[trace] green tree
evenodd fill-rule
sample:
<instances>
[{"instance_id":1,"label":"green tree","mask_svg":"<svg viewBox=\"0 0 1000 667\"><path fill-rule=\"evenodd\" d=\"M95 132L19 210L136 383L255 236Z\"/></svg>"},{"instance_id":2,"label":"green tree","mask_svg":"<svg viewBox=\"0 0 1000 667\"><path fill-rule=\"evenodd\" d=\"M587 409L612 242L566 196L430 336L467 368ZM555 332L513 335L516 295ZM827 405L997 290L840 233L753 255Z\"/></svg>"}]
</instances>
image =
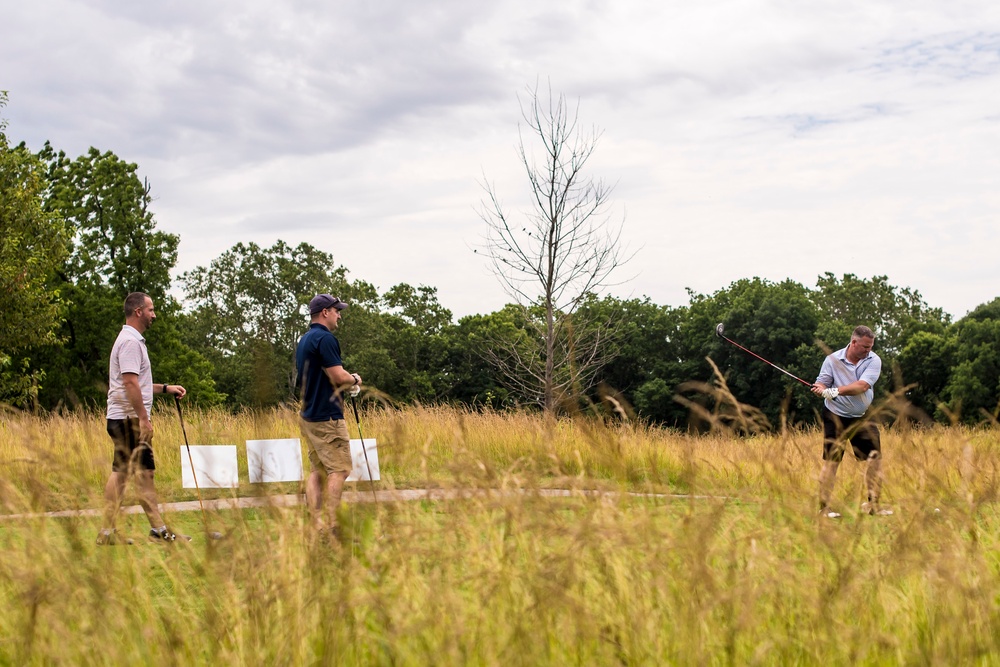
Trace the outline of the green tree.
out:
<instances>
[{"instance_id":1,"label":"green tree","mask_svg":"<svg viewBox=\"0 0 1000 667\"><path fill-rule=\"evenodd\" d=\"M295 390L295 370L294 355L298 339L307 330L309 318L305 304L317 293L333 293L351 303L338 334L346 354L360 354L367 340L359 333L371 329L371 321L377 309L377 291L365 282L348 282L346 268L336 266L331 255L305 243L292 247L280 240L268 249L253 243L238 243L211 262L208 267L199 267L180 276L190 310L183 323L185 342L211 361L215 371L215 381L233 407L273 405L291 399Z\"/></svg>"},{"instance_id":2,"label":"green tree","mask_svg":"<svg viewBox=\"0 0 1000 667\"><path fill-rule=\"evenodd\" d=\"M949 381L955 361L957 349L957 341L953 329L941 334L923 331L915 333L909 340L897 359L901 375L900 380L902 385L907 386L913 385L906 395L911 404L920 412L915 417L923 416L946 420L944 413L938 407L943 400L943 392Z\"/></svg>"},{"instance_id":3,"label":"green tree","mask_svg":"<svg viewBox=\"0 0 1000 667\"><path fill-rule=\"evenodd\" d=\"M23 146L12 148L5 133L7 122L0 116L0 400L17 405L27 405L37 399L37 384L44 379L43 371L31 367L29 353L40 346L55 343L61 305L60 295L51 278L66 256L71 229L61 217L44 208L45 164ZM7 105L7 93L0 90L0 110Z\"/></svg>"},{"instance_id":4,"label":"green tree","mask_svg":"<svg viewBox=\"0 0 1000 667\"><path fill-rule=\"evenodd\" d=\"M810 298L809 289L790 279L777 284L755 278L735 282L723 293L717 293L715 298L724 308L720 321L724 323L726 336L806 381L814 379L824 356L815 344L815 334L820 317ZM740 401L760 408L772 424L776 425L782 412L793 422L811 419L818 402L805 386L715 336L708 352L725 374L730 388Z\"/></svg>"},{"instance_id":5,"label":"green tree","mask_svg":"<svg viewBox=\"0 0 1000 667\"><path fill-rule=\"evenodd\" d=\"M513 364L516 356L512 351L519 349L523 350L529 346L528 333L521 323L524 311L519 305L509 304L500 310L492 313L471 315L461 318L457 325L446 330L450 339L448 367L452 386L449 392L449 398L471 405L498 408L507 407L517 404L534 404L534 398L519 393L507 383L499 368L506 364Z\"/></svg>"},{"instance_id":6,"label":"green tree","mask_svg":"<svg viewBox=\"0 0 1000 667\"><path fill-rule=\"evenodd\" d=\"M91 148L86 154L72 160L46 143L38 157L47 164L46 210L69 221L74 233L70 254L57 272L56 285L66 302L58 343L37 357L48 378L40 394L48 408L62 404L100 406L106 402L108 353L124 321L122 303L129 292L142 291L152 296L159 315L148 336L150 358L157 377L177 364L170 381L185 382L192 401L210 403L220 400L203 361L182 345L175 325L178 308L170 293L170 272L176 262L179 237L158 230L151 209L150 185L137 176L138 165L123 161L114 154ZM182 367L177 360L187 359Z\"/></svg>"},{"instance_id":7,"label":"green tree","mask_svg":"<svg viewBox=\"0 0 1000 667\"><path fill-rule=\"evenodd\" d=\"M811 295L823 321L837 321L852 331L856 325L868 325L876 334L876 349L883 358L892 361L904 347L909 337L921 330L941 334L950 322L950 317L939 308L932 308L923 299L919 292L907 287L899 288L889 284L887 276L875 276L870 279L859 278L852 274L845 274L841 279L828 272L817 279L817 288ZM836 349L845 345L849 339L849 332L848 338L825 342Z\"/></svg>"},{"instance_id":8,"label":"green tree","mask_svg":"<svg viewBox=\"0 0 1000 667\"><path fill-rule=\"evenodd\" d=\"M388 352L389 362L386 366L392 372L379 383L380 388L395 399L407 401L435 402L447 398L451 393L453 380L449 365L449 331L452 326L451 312L439 304L436 288L425 286L413 287L404 283L392 287L380 299L387 310L380 315L380 325L372 341L374 347Z\"/></svg>"},{"instance_id":9,"label":"green tree","mask_svg":"<svg viewBox=\"0 0 1000 667\"><path fill-rule=\"evenodd\" d=\"M1000 296L991 301L978 306L968 313L961 321L967 322L976 321L995 320L1000 321Z\"/></svg>"},{"instance_id":10,"label":"green tree","mask_svg":"<svg viewBox=\"0 0 1000 667\"><path fill-rule=\"evenodd\" d=\"M624 300L609 296L600 299L592 296L580 306L585 320L615 322L615 335L605 343L611 348L610 361L600 368L595 379L601 390L594 398L599 401L605 395L609 395L620 403L613 410L634 408L639 415L655 421L675 421L682 411L679 405L673 398L675 386L684 380L678 376L678 359L671 343L676 333L680 317L684 311L654 304L649 298Z\"/></svg>"},{"instance_id":11,"label":"green tree","mask_svg":"<svg viewBox=\"0 0 1000 667\"><path fill-rule=\"evenodd\" d=\"M964 318L955 324L954 361L948 383L942 392L942 399L947 403L952 414L960 415L963 422L972 423L981 421L989 414L996 420L1000 406L1000 320L985 316L991 309L984 309L975 316L980 319Z\"/></svg>"}]
</instances>

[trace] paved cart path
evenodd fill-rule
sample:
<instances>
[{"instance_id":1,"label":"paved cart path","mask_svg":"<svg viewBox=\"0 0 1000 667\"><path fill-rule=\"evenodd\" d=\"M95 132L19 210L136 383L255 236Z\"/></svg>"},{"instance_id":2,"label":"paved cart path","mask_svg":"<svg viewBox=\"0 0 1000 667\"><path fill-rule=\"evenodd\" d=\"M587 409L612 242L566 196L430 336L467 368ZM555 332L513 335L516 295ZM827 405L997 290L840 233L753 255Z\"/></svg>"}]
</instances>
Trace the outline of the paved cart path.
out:
<instances>
[{"instance_id":1,"label":"paved cart path","mask_svg":"<svg viewBox=\"0 0 1000 667\"><path fill-rule=\"evenodd\" d=\"M434 501L520 495L535 495L554 498L567 497L601 497L616 498L623 494L617 492L596 490L568 489L395 489L391 490L376 490L379 502ZM304 504L304 494L283 494L203 500L205 509L213 511L261 507L289 507ZM99 516L104 509L83 508L39 513L0 515L0 520L6 520L53 517ZM736 500L734 497L703 495L636 493L626 493L628 497L640 498ZM160 503L161 512L200 511L199 500ZM345 491L341 499L346 503L374 503L375 499L370 491ZM136 514L143 511L139 504L122 507L121 513Z\"/></svg>"}]
</instances>

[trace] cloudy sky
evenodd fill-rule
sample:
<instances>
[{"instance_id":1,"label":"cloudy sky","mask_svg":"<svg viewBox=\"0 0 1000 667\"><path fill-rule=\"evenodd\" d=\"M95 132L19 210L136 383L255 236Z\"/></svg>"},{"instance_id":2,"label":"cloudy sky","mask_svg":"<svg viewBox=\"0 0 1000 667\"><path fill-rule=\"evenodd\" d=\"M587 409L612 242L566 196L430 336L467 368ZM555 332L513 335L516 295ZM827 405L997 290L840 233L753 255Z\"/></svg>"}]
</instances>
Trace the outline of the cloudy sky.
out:
<instances>
[{"instance_id":1,"label":"cloudy sky","mask_svg":"<svg viewBox=\"0 0 1000 667\"><path fill-rule=\"evenodd\" d=\"M1000 4L986 0L834 0L638 1L438 0L141 2L36 0L7 4L0 22L0 89L9 91L7 135L38 149L46 139L74 157L94 145L135 163L152 185L158 226L181 237L177 273L208 263L237 242L308 241L383 290L401 282L437 286L440 300L457 316L494 311L508 300L475 248L486 232L478 213L484 178L494 185L512 217L527 203L526 181L515 153L520 117L518 94L539 83L578 102L581 122L604 132L589 165L590 174L616 184L609 215L624 224L623 239L635 254L612 293L677 306L687 304L686 288L708 294L744 277L791 278L811 287L822 272L887 275L892 284L918 289L928 302L957 317L1000 294Z\"/></svg>"}]
</instances>

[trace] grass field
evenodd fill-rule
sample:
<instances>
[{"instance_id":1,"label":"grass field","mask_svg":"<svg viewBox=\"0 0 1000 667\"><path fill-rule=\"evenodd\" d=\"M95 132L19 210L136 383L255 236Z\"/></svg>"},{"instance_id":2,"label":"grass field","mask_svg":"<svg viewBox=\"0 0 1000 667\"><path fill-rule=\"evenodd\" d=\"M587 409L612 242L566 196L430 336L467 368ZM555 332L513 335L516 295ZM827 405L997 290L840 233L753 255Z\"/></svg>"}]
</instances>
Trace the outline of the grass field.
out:
<instances>
[{"instance_id":1,"label":"grass field","mask_svg":"<svg viewBox=\"0 0 1000 667\"><path fill-rule=\"evenodd\" d=\"M859 517L864 467L850 459L842 465L836 491L841 521L820 520L815 499L821 436L814 429L744 437L721 431L699 436L592 419L549 420L530 414L477 413L443 407L369 411L363 416L365 437L377 437L383 479L378 488L480 489L463 500L347 505L342 510L346 536L342 547L315 541L301 506L210 513L207 528L227 534L223 541L205 540L203 518L197 511L168 515L172 527L195 536L189 545L147 544L143 515L126 516L122 526L139 542L131 547L95 547L98 519L88 516L0 521L0 664L318 664L455 665L1000 664L1000 520L996 506L1000 431L962 428L890 429L883 431L886 479L883 498L896 512L892 517ZM110 463L110 444L100 415L36 417L8 413L0 425L0 512L6 515L98 506ZM281 410L235 416L219 412L185 414L191 444L238 444L249 438L298 437L294 414ZM158 488L163 502L194 499L193 491L180 488L180 430L174 413L155 413ZM251 485L242 483L239 496L298 492L298 485ZM553 487L577 491L567 498L541 497L536 491ZM211 490L204 495L223 498L234 491Z\"/></svg>"}]
</instances>

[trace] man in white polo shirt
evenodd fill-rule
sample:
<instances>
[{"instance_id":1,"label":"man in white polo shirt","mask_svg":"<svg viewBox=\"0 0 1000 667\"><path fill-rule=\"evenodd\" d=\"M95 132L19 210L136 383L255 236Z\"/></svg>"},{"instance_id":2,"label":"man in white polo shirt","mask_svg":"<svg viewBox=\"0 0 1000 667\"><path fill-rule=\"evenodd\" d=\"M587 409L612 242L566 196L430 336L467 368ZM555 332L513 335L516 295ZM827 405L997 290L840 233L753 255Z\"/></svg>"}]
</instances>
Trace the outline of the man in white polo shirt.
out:
<instances>
[{"instance_id":1,"label":"man in white polo shirt","mask_svg":"<svg viewBox=\"0 0 1000 667\"><path fill-rule=\"evenodd\" d=\"M159 541L174 541L180 537L167 528L160 513L154 482L155 465L152 447L153 428L150 417L154 393L170 394L182 399L187 392L181 385L153 384L150 363L143 334L156 318L152 299L144 293L134 291L125 299L124 308L126 321L111 351L109 366L109 387L107 405L107 430L114 444L112 471L105 488L106 507L103 527L98 535L97 545L132 543L116 532L115 523L128 476L135 476L139 499L151 527L150 538Z\"/></svg>"},{"instance_id":2,"label":"man in white polo shirt","mask_svg":"<svg viewBox=\"0 0 1000 667\"><path fill-rule=\"evenodd\" d=\"M854 329L849 346L828 355L811 390L825 399L822 414L824 433L823 467L821 473L819 490L821 513L828 518L839 518L840 514L830 508L829 502L838 467L849 441L857 461L867 461L866 480L868 499L862 506L862 512L869 514L891 514L890 510L879 508L879 497L881 482L881 456L879 431L875 423L864 416L873 399L873 386L880 376L881 360L872 350L874 343L874 333L869 327L859 326Z\"/></svg>"}]
</instances>

